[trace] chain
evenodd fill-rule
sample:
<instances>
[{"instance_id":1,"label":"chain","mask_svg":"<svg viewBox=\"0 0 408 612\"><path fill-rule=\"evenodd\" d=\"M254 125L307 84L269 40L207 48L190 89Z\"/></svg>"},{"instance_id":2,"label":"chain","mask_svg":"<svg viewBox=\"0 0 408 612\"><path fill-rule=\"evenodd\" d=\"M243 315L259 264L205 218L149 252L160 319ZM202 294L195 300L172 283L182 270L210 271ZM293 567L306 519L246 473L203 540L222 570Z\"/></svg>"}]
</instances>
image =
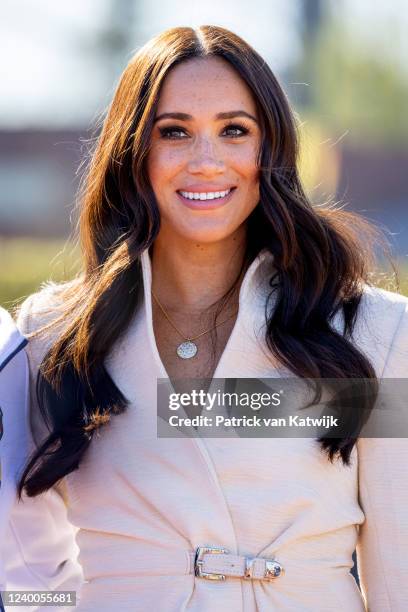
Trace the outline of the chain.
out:
<instances>
[{"instance_id":1,"label":"chain","mask_svg":"<svg viewBox=\"0 0 408 612\"><path fill-rule=\"evenodd\" d=\"M194 337L187 337L182 333L171 319L157 297L152 289L151 291L152 295L163 314L168 321L171 325L179 334L182 338L188 341L194 341L227 322L232 318L237 315L238 311L237 311L232 314L227 318L209 329L201 333Z\"/></svg>"}]
</instances>

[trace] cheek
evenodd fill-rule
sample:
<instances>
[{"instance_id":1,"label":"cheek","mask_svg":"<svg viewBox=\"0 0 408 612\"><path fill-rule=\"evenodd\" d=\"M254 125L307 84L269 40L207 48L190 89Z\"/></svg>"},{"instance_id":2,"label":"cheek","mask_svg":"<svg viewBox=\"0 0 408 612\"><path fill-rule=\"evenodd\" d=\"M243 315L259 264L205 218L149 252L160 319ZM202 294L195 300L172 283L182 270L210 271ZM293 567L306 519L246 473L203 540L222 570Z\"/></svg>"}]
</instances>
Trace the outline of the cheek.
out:
<instances>
[{"instance_id":1,"label":"cheek","mask_svg":"<svg viewBox=\"0 0 408 612\"><path fill-rule=\"evenodd\" d=\"M231 163L243 178L250 181L257 181L259 177L259 172L257 154L257 149L252 146L246 148L242 148L233 153L231 159Z\"/></svg>"},{"instance_id":2,"label":"cheek","mask_svg":"<svg viewBox=\"0 0 408 612\"><path fill-rule=\"evenodd\" d=\"M155 147L149 153L147 161L147 169L150 181L154 191L159 191L165 188L171 179L179 170L182 165L182 162L180 154L167 148Z\"/></svg>"}]
</instances>

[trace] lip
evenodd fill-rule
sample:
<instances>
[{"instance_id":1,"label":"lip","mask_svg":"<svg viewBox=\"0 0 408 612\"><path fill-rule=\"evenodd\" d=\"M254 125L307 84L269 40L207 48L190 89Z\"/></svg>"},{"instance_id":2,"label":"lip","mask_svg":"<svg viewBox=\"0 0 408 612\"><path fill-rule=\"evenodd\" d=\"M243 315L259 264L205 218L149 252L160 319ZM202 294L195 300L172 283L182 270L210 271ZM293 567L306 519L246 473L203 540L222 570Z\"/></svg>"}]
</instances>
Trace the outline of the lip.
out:
<instances>
[{"instance_id":1,"label":"lip","mask_svg":"<svg viewBox=\"0 0 408 612\"><path fill-rule=\"evenodd\" d=\"M181 202L187 207L193 210L211 210L219 208L227 204L232 197L237 187L228 187L224 188L216 187L214 188L208 185L204 188L198 189L194 187L190 187L187 189L183 189L181 191L200 192L224 191L230 188L230 192L225 197L211 200L192 200L185 198L178 190L176 193Z\"/></svg>"},{"instance_id":2,"label":"lip","mask_svg":"<svg viewBox=\"0 0 408 612\"><path fill-rule=\"evenodd\" d=\"M232 184L221 186L223 185L212 184L208 183L204 184L200 184L196 183L186 187L182 187L177 191L194 192L202 193L226 191L233 188L237 185Z\"/></svg>"}]
</instances>

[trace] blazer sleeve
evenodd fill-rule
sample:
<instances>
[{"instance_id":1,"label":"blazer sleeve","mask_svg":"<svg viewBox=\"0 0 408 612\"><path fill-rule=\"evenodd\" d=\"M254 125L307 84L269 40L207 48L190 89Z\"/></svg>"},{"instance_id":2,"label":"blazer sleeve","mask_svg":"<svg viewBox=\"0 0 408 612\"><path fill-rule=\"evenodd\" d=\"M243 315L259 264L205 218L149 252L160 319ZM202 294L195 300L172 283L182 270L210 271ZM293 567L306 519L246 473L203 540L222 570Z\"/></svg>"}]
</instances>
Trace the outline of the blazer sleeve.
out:
<instances>
[{"instance_id":1,"label":"blazer sleeve","mask_svg":"<svg viewBox=\"0 0 408 612\"><path fill-rule=\"evenodd\" d=\"M76 590L78 602L83 581L83 572L78 560L78 547L75 540L77 529L68 520L63 483L59 483L45 493L35 497L29 497L24 493L21 501L17 500L16 489L18 479L29 456L36 445L37 438L33 433L32 423L37 420L37 408L34 395L35 381L39 364L44 352L44 347L39 347L37 338L32 338L26 348L26 362L28 357L28 369L24 395L4 421L12 423L4 450L4 479L3 502L7 509L7 521L2 548L4 588L8 590ZM22 334L28 334L32 331L30 321L35 302L36 295L24 302L18 317L17 324ZM49 611L49 607L42 606L23 609ZM12 449L21 449L17 457ZM42 425L38 424L38 431L44 431Z\"/></svg>"},{"instance_id":2,"label":"blazer sleeve","mask_svg":"<svg viewBox=\"0 0 408 612\"><path fill-rule=\"evenodd\" d=\"M408 608L408 438L360 438L357 445L359 470L359 503L365 515L365 522L360 526L357 549L357 561L361 588L369 612L405 612ZM408 385L408 299L399 312L398 322L381 377L407 379L404 384Z\"/></svg>"}]
</instances>

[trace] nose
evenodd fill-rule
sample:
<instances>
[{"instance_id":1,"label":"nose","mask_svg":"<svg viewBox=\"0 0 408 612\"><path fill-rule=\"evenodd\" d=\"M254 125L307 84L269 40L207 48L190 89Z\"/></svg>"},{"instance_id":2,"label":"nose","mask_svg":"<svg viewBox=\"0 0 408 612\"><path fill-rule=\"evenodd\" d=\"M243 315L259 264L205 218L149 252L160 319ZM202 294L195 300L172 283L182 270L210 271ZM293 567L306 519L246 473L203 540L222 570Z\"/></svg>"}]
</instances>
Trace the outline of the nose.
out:
<instances>
[{"instance_id":1,"label":"nose","mask_svg":"<svg viewBox=\"0 0 408 612\"><path fill-rule=\"evenodd\" d=\"M191 174L198 174L209 175L220 174L225 171L225 162L220 155L219 149L214 141L209 137L202 137L197 139L192 150L188 165L188 169Z\"/></svg>"}]
</instances>

